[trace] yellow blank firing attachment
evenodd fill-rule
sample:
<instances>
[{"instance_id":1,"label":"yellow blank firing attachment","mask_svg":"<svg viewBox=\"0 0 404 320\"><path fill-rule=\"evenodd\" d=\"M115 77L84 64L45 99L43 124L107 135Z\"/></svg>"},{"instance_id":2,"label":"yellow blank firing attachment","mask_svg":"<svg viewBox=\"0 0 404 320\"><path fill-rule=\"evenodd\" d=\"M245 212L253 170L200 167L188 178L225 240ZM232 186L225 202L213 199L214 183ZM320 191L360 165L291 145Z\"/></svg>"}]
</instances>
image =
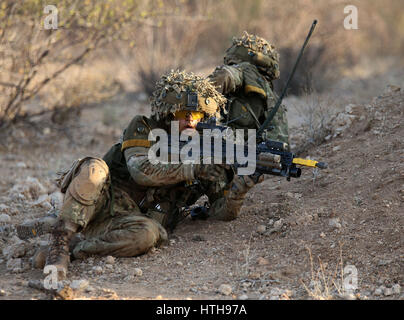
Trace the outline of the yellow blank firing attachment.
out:
<instances>
[{"instance_id":1,"label":"yellow blank firing attachment","mask_svg":"<svg viewBox=\"0 0 404 320\"><path fill-rule=\"evenodd\" d=\"M328 167L327 163L323 162L319 162L314 160L298 158L293 158L293 163L296 164L297 164L310 167L318 167L316 168L324 169Z\"/></svg>"}]
</instances>

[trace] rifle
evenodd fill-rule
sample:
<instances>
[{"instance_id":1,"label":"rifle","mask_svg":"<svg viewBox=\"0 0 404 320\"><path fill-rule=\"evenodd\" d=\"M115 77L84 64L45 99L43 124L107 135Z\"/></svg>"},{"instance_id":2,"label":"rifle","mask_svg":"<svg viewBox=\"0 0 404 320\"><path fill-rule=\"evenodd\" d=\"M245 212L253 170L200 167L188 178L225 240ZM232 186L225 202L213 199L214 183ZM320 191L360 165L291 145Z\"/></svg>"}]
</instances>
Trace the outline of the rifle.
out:
<instances>
[{"instance_id":1,"label":"rifle","mask_svg":"<svg viewBox=\"0 0 404 320\"><path fill-rule=\"evenodd\" d=\"M256 165L255 175L267 174L286 177L289 182L291 178L299 178L301 175L301 169L296 165L324 169L328 167L327 163L308 159L297 158L294 153L287 151L287 144L282 142L271 140L266 140L257 143L256 148L256 153L255 157ZM232 144L233 151L232 160L234 160L234 164L235 169L243 166L237 162L237 156L236 151L243 149L244 155L248 155L248 145L238 146L232 141L225 140L223 133L232 128L216 125L212 123L203 123L201 122L197 124L196 129L200 134L204 129L215 130L219 130L221 133L221 158L222 164L229 164L226 153L228 143ZM204 146L206 142L202 137L199 141L200 158L203 157ZM215 154L214 151L215 145L214 140L212 144L213 135L212 137L211 135L209 143L211 147L209 157ZM190 141L179 141L178 146L180 150ZM172 153L171 144L171 136L169 136L169 142L168 153Z\"/></svg>"}]
</instances>

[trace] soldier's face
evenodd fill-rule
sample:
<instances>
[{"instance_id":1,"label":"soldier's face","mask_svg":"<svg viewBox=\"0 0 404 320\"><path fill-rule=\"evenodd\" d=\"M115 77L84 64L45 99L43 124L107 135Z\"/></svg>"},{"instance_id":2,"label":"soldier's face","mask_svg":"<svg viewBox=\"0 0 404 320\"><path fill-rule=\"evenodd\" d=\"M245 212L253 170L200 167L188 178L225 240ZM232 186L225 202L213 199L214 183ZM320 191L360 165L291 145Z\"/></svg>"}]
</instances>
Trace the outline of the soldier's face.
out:
<instances>
[{"instance_id":1,"label":"soldier's face","mask_svg":"<svg viewBox=\"0 0 404 320\"><path fill-rule=\"evenodd\" d=\"M181 133L183 130L188 129L195 129L199 121L200 123L201 117L199 113L200 112L186 112L185 114L181 112L182 113L177 113L175 117L175 120L179 121L179 132Z\"/></svg>"}]
</instances>

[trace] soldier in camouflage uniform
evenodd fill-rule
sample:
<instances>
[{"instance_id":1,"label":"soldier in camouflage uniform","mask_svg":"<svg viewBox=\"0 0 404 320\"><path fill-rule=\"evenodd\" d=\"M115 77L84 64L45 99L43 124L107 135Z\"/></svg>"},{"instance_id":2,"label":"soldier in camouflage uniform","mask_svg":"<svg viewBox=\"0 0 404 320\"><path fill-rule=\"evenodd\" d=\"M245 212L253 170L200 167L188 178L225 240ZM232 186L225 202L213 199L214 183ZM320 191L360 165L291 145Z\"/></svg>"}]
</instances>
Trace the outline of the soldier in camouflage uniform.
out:
<instances>
[{"instance_id":1,"label":"soldier in camouflage uniform","mask_svg":"<svg viewBox=\"0 0 404 320\"><path fill-rule=\"evenodd\" d=\"M225 95L228 100L224 117L224 123L234 128L251 129L258 129L265 120L277 101L277 97L273 90L272 81L280 77L279 64L279 56L274 47L261 37L244 32L242 38L234 38L232 46L226 50L224 61L224 65L217 67L209 77L210 81L212 81L220 92ZM281 105L271 123L274 129L265 131L266 138L287 143L289 146L288 127L285 105Z\"/></svg>"},{"instance_id":2,"label":"soldier in camouflage uniform","mask_svg":"<svg viewBox=\"0 0 404 320\"><path fill-rule=\"evenodd\" d=\"M187 128L194 128L201 119L218 115L220 108L224 106L225 99L208 81L194 75L181 72L171 72L161 78L151 98L152 114L150 118L141 115L135 116L124 131L122 139L109 150L103 159L90 157L76 161L70 169L60 178L61 190L65 194L64 201L51 235L51 243L46 260L46 265L56 266L60 278L65 278L70 258L69 250L74 258L83 258L89 255L111 255L119 257L128 257L140 255L167 239L167 227L174 228L180 207L191 205L203 194L207 194L211 203L210 216L222 220L231 220L238 216L246 191L258 182L247 176L237 176L227 167L221 165L183 164L151 164L148 158L148 151L154 142L147 140L151 129L160 128L169 131L171 120L179 120L180 130ZM72 240L78 231L84 235L85 239L73 245ZM190 96L197 99L190 104Z\"/></svg>"}]
</instances>

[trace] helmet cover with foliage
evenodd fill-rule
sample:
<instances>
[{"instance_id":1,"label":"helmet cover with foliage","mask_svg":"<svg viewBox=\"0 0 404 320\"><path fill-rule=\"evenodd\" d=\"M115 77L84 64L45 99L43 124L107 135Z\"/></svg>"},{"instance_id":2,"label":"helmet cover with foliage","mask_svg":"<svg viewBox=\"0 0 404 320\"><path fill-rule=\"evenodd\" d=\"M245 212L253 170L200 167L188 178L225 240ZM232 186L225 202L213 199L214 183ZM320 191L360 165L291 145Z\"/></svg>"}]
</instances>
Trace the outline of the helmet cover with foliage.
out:
<instances>
[{"instance_id":1,"label":"helmet cover with foliage","mask_svg":"<svg viewBox=\"0 0 404 320\"><path fill-rule=\"evenodd\" d=\"M229 64L245 62L249 62L257 66L260 71L263 72L273 80L279 78L280 74L279 67L279 55L274 46L269 43L264 39L258 36L250 34L248 34L245 30L241 38L233 38L233 43L231 47L227 49L224 58L224 63Z\"/></svg>"},{"instance_id":2,"label":"helmet cover with foliage","mask_svg":"<svg viewBox=\"0 0 404 320\"><path fill-rule=\"evenodd\" d=\"M156 89L150 98L151 106L151 115L158 120L167 118L170 114L174 115L178 111L182 110L203 112L206 117L219 117L221 109L225 107L226 98L218 92L212 84L207 80L199 76L183 71L173 71L162 76L160 80L156 84Z\"/></svg>"}]
</instances>

